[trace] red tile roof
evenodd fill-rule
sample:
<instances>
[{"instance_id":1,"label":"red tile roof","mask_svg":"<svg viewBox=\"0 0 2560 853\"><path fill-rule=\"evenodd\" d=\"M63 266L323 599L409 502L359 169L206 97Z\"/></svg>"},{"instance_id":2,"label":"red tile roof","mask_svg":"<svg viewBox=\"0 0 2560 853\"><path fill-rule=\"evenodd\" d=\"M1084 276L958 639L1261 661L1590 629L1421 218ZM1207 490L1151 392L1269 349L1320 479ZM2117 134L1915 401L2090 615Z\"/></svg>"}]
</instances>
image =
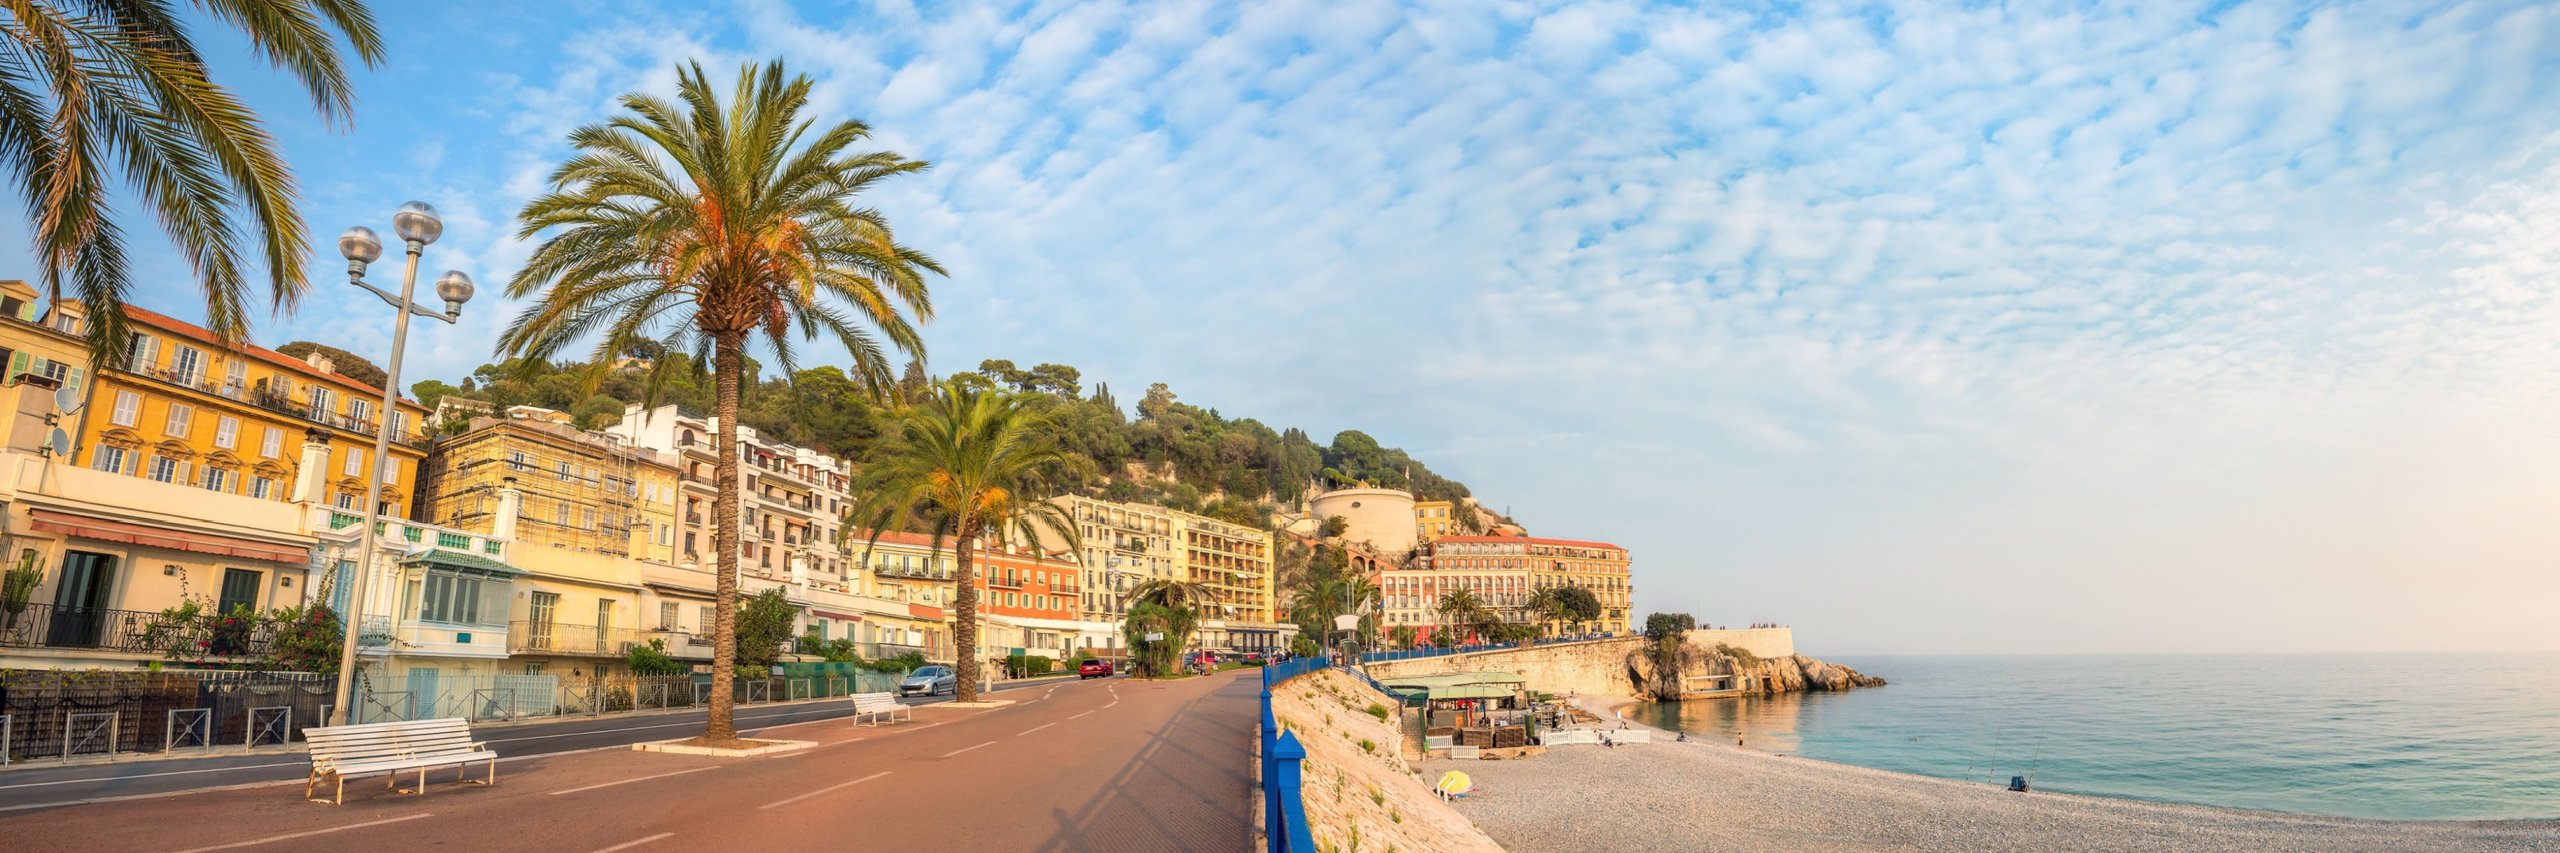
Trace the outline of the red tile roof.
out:
<instances>
[{"instance_id":1,"label":"red tile roof","mask_svg":"<svg viewBox=\"0 0 2560 853\"><path fill-rule=\"evenodd\" d=\"M332 380L360 390L377 397L383 392L381 388L341 374L331 373L323 374L309 362L243 341L236 344L225 343L217 336L202 327L142 308L128 305L125 310L127 319L215 347L240 352L269 363L308 375L326 375ZM423 410L423 406L403 396L399 402Z\"/></svg>"},{"instance_id":2,"label":"red tile roof","mask_svg":"<svg viewBox=\"0 0 2560 853\"><path fill-rule=\"evenodd\" d=\"M1443 543L1519 543L1624 550L1622 546L1606 542L1533 537L1467 536L1469 537L1443 537L1433 540L1434 544Z\"/></svg>"}]
</instances>

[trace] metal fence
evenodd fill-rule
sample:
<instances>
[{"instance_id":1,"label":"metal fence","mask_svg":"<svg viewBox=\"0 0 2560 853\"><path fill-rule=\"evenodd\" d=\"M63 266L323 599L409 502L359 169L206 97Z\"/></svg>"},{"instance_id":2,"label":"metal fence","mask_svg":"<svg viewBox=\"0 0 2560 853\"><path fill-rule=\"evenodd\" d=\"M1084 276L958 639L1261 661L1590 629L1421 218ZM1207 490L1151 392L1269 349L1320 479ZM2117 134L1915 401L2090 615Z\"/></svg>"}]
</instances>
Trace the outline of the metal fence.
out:
<instances>
[{"instance_id":1,"label":"metal fence","mask_svg":"<svg viewBox=\"0 0 2560 853\"><path fill-rule=\"evenodd\" d=\"M227 671L158 671L0 670L0 756L11 763L41 758L59 759L119 752L151 752L283 742L323 718L334 683L318 674Z\"/></svg>"},{"instance_id":2,"label":"metal fence","mask_svg":"<svg viewBox=\"0 0 2560 853\"><path fill-rule=\"evenodd\" d=\"M327 725L335 684L331 677L310 673L223 671L0 670L0 764L136 753L183 752L285 745L302 741L305 729ZM353 717L359 723L454 717L481 721L609 714L699 707L709 703L708 678L690 675L594 677L522 675L390 679L369 671L359 674ZM903 674L819 665L807 672L797 665L785 677L734 680L734 701L743 705L894 691Z\"/></svg>"}]
</instances>

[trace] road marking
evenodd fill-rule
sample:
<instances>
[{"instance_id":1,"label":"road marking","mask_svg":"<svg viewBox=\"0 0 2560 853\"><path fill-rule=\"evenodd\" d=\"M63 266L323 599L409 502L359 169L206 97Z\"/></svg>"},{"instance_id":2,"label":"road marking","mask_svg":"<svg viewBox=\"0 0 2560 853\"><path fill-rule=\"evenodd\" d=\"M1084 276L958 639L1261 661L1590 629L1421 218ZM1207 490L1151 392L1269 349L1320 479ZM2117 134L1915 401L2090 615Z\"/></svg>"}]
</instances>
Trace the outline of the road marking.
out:
<instances>
[{"instance_id":1,"label":"road marking","mask_svg":"<svg viewBox=\"0 0 2560 853\"><path fill-rule=\"evenodd\" d=\"M761 806L760 809L771 809L868 781L889 775L890 771L883 771L868 776L820 789L808 792Z\"/></svg>"},{"instance_id":2,"label":"road marking","mask_svg":"<svg viewBox=\"0 0 2560 853\"><path fill-rule=\"evenodd\" d=\"M327 828L279 835L246 841L188 849L178 853L204 853L210 851L240 848L337 832L429 817L434 813L419 813L404 816Z\"/></svg>"},{"instance_id":3,"label":"road marking","mask_svg":"<svg viewBox=\"0 0 2560 853\"><path fill-rule=\"evenodd\" d=\"M661 840L672 837L674 833L668 832L600 849L594 853L611 853Z\"/></svg>"},{"instance_id":4,"label":"road marking","mask_svg":"<svg viewBox=\"0 0 2560 853\"><path fill-rule=\"evenodd\" d=\"M1051 722L1033 728L1019 733L1016 736L1022 736L1027 735L1052 726L1057 723Z\"/></svg>"},{"instance_id":5,"label":"road marking","mask_svg":"<svg viewBox=\"0 0 2560 853\"><path fill-rule=\"evenodd\" d=\"M663 778L719 768L715 765L621 780L550 792L554 796L576 793L608 787Z\"/></svg>"},{"instance_id":6,"label":"road marking","mask_svg":"<svg viewBox=\"0 0 2560 853\"><path fill-rule=\"evenodd\" d=\"M1095 712L1095 711L1100 709L1093 709L1095 710L1090 710L1073 715L1067 719L1071 719L1069 720L1080 718Z\"/></svg>"},{"instance_id":7,"label":"road marking","mask_svg":"<svg viewBox=\"0 0 2560 853\"><path fill-rule=\"evenodd\" d=\"M987 742L953 751L945 754L939 757L945 759L970 751L987 746L993 745L996 741L989 741Z\"/></svg>"}]
</instances>

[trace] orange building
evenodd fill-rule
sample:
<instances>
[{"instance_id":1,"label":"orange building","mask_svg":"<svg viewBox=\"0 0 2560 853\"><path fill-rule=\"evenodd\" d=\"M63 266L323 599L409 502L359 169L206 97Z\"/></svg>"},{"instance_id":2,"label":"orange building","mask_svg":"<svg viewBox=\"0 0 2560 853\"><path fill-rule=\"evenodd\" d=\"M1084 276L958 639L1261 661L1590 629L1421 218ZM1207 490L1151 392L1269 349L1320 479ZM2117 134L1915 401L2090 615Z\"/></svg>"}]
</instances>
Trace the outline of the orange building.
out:
<instances>
[{"instance_id":1,"label":"orange building","mask_svg":"<svg viewBox=\"0 0 2560 853\"><path fill-rule=\"evenodd\" d=\"M981 621L979 625L980 648L991 657L1004 656L1019 648L1021 653L1063 659L1074 653L1078 632L1078 612L1081 600L1080 565L1063 556L1036 557L1029 548L980 548L973 555Z\"/></svg>"}]
</instances>

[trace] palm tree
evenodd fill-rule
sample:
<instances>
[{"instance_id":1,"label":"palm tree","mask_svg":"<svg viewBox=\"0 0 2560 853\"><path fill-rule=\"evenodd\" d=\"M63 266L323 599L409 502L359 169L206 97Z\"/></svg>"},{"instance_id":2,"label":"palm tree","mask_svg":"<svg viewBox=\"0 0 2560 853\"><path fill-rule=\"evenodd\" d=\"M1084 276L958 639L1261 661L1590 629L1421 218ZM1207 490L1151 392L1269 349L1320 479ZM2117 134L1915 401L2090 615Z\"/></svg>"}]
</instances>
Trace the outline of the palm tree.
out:
<instances>
[{"instance_id":1,"label":"palm tree","mask_svg":"<svg viewBox=\"0 0 2560 853\"><path fill-rule=\"evenodd\" d=\"M1569 606L1561 587L1537 587L1526 600L1526 609L1539 619L1539 629L1543 631L1552 625L1563 622L1569 614Z\"/></svg>"},{"instance_id":2,"label":"palm tree","mask_svg":"<svg viewBox=\"0 0 2560 853\"><path fill-rule=\"evenodd\" d=\"M1047 418L1026 395L1002 389L978 390L947 381L934 386L922 401L897 411L884 439L867 458L850 491L858 496L847 517L870 530L867 547L892 528L918 527L932 536L937 553L946 538L955 543L955 701L975 702L978 690L977 601L972 555L983 540L1027 544L1038 552L1047 538L1063 540L1068 554L1082 550L1077 528L1064 506L1034 497L1070 459L1047 427Z\"/></svg>"},{"instance_id":3,"label":"palm tree","mask_svg":"<svg viewBox=\"0 0 2560 853\"><path fill-rule=\"evenodd\" d=\"M0 63L0 165L17 177L47 291L58 299L68 283L88 309L90 349L101 365L118 364L125 333L123 303L132 286L121 231L113 221L107 179L119 175L190 263L207 300L207 328L229 341L245 335L251 250L266 270L273 308L292 308L305 288L304 266L308 249L291 172L258 115L211 78L185 23L168 2L20 0L0 14L0 40L9 59ZM294 76L323 119L339 125L349 121L355 97L338 40L368 68L379 64L385 54L373 20L361 0L200 0L193 5L246 36L259 59Z\"/></svg>"},{"instance_id":4,"label":"palm tree","mask_svg":"<svg viewBox=\"0 0 2560 853\"><path fill-rule=\"evenodd\" d=\"M1139 604L1161 609L1162 628L1166 639L1150 645L1150 667L1159 668L1165 665L1178 663L1200 618L1207 613L1203 605L1214 605L1214 593L1206 586L1196 582L1167 578L1159 578L1146 581L1132 588L1125 597L1133 613L1128 631L1133 635L1132 647L1139 645L1135 638L1143 636L1135 616Z\"/></svg>"},{"instance_id":5,"label":"palm tree","mask_svg":"<svg viewBox=\"0 0 2560 853\"><path fill-rule=\"evenodd\" d=\"M619 100L627 114L571 132L576 153L552 174L550 190L520 212L519 239L547 235L507 287L509 297L538 294L499 341L499 355L541 365L579 340L594 340L588 385L599 381L621 353L644 340L692 359L660 359L645 379L653 399L676 365L712 363L716 388L715 653L706 741L733 740L732 703L740 503L736 431L746 346L760 337L779 355L786 376L794 372L790 338L827 334L849 350L854 378L875 394L889 383L894 361L864 325L906 354L923 351L913 323L932 316L924 275L943 271L930 257L897 243L880 212L854 206L862 192L883 179L926 167L893 153L853 150L869 133L861 122L843 121L812 135L812 122L800 117L812 84L775 63L743 71L726 106L696 64L679 71L680 105L634 92Z\"/></svg>"},{"instance_id":6,"label":"palm tree","mask_svg":"<svg viewBox=\"0 0 2560 853\"><path fill-rule=\"evenodd\" d=\"M1438 613L1456 625L1462 626L1481 634L1485 633L1489 626L1500 624L1500 616L1489 608L1468 587L1458 587L1444 594L1436 607Z\"/></svg>"}]
</instances>

